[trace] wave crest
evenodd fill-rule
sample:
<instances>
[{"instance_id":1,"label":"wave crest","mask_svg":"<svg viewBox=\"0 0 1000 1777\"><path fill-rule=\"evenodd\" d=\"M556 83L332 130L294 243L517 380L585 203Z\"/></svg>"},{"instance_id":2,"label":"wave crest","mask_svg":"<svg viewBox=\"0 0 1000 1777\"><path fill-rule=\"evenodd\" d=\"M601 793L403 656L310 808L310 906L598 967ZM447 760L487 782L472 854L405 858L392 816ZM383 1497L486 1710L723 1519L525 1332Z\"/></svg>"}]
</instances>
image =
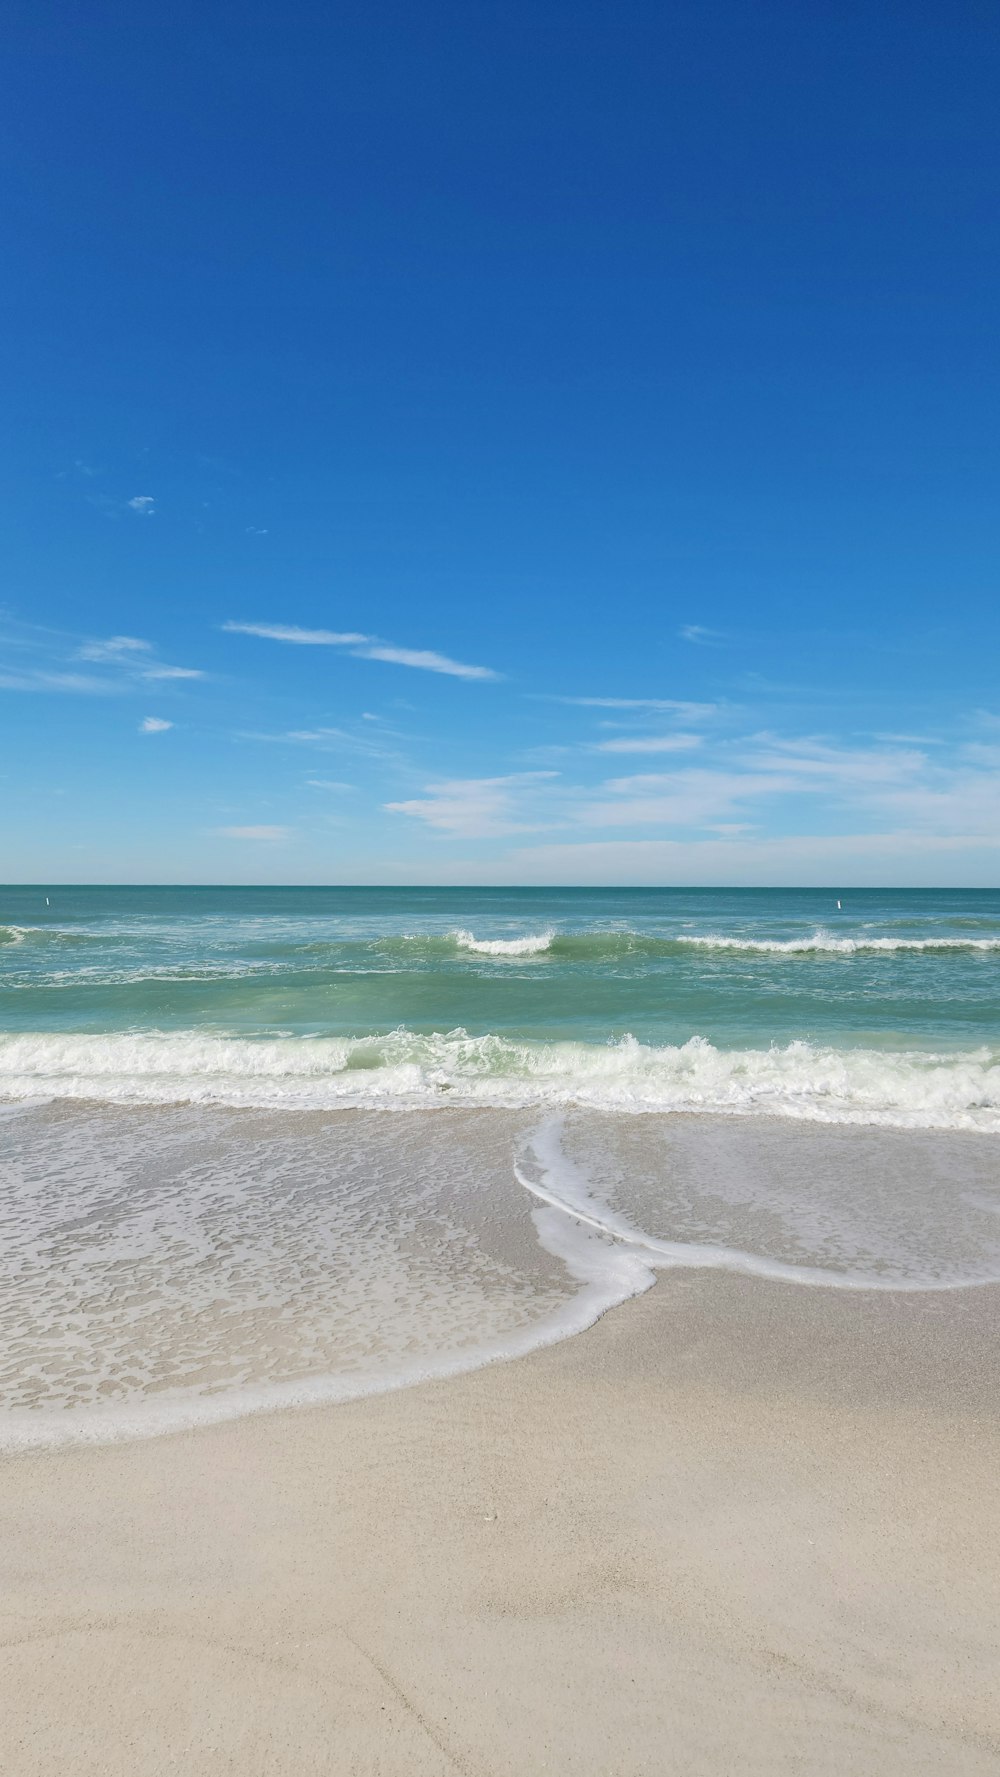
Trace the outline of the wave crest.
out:
<instances>
[{"instance_id":1,"label":"wave crest","mask_svg":"<svg viewBox=\"0 0 1000 1777\"><path fill-rule=\"evenodd\" d=\"M1000 951L1000 937L958 937L936 936L924 938L867 937L849 938L818 931L811 936L786 940L750 939L720 935L690 935L676 941L681 944L715 950L788 955L817 953L823 954L852 955L866 953L984 951Z\"/></svg>"},{"instance_id":2,"label":"wave crest","mask_svg":"<svg viewBox=\"0 0 1000 1777\"><path fill-rule=\"evenodd\" d=\"M1000 1054L985 1048L953 1054L824 1047L801 1041L762 1049L722 1050L698 1035L681 1045L647 1045L629 1036L610 1044L516 1040L495 1034L474 1036L461 1029L430 1035L403 1030L362 1038L243 1038L198 1033L23 1034L0 1037L0 1102L88 1099L121 1103L202 1103L269 1108L405 1107L450 1104L499 1107L578 1106L625 1112L709 1112L915 1128L1000 1131Z\"/></svg>"},{"instance_id":3,"label":"wave crest","mask_svg":"<svg viewBox=\"0 0 1000 1777\"><path fill-rule=\"evenodd\" d=\"M519 938L507 939L476 939L472 933L461 929L452 934L459 949L486 956L516 958L543 954L549 950L554 935L551 930L535 935L530 934Z\"/></svg>"}]
</instances>

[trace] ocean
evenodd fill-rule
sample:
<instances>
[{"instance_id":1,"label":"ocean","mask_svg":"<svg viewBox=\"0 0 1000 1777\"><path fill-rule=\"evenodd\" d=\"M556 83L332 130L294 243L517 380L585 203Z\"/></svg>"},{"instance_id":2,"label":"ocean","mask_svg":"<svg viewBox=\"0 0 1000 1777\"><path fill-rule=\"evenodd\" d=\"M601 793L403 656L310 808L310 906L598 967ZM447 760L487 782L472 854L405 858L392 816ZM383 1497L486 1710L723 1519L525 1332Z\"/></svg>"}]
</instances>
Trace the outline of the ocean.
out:
<instances>
[{"instance_id":1,"label":"ocean","mask_svg":"<svg viewBox=\"0 0 1000 1777\"><path fill-rule=\"evenodd\" d=\"M345 889L17 887L0 889L0 1444L138 1435L285 1403L341 1398L512 1355L579 1329L666 1270L715 1266L810 1287L926 1290L974 1287L1000 1279L1000 891Z\"/></svg>"}]
</instances>

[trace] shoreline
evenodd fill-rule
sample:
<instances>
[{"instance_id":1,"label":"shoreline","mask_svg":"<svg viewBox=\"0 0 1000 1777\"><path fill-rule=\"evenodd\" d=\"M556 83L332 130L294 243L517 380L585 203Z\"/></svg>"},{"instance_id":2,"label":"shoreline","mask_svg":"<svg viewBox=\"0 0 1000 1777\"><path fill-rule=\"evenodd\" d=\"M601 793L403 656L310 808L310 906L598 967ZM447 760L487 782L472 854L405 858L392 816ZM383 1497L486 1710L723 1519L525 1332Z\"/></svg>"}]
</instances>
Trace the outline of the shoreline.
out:
<instances>
[{"instance_id":1,"label":"shoreline","mask_svg":"<svg viewBox=\"0 0 1000 1777\"><path fill-rule=\"evenodd\" d=\"M71 1267L76 1229L127 1227L116 1248L86 1247L70 1293L61 1294L57 1270L50 1301L32 1284L30 1226L11 1217L8 1379L20 1363L64 1371L66 1392L114 1349L123 1395L80 1396L73 1405L12 1402L0 1416L0 1454L153 1439L266 1414L346 1404L516 1361L577 1335L664 1276L737 1275L809 1290L863 1295L958 1295L1000 1288L994 1234L996 1145L968 1132L838 1131L771 1117L739 1130L731 1119L704 1114L598 1123L579 1115L583 1146L565 1150L565 1119L452 1108L408 1113L405 1127L376 1112L228 1112L158 1107L143 1119L139 1144L135 1109L46 1107L25 1117L23 1150L12 1166L15 1196L30 1204L40 1174L54 1181L53 1203L88 1181L44 1234ZM206 1248L219 1254L207 1288L191 1305L209 1313L200 1333L206 1365L226 1316L273 1289L272 1272L293 1300L315 1253L296 1249L283 1272L276 1243L303 1222L324 1240L322 1287L309 1298L303 1324L340 1300L327 1183L354 1169L362 1146L373 1178L398 1172L397 1133L402 1126L410 1142L403 1167L440 1185L444 1151L457 1166L451 1208L420 1193L385 1212L391 1240L403 1243L397 1227L413 1217L427 1228L421 1259L445 1276L441 1254L454 1232L483 1243L500 1265L549 1297L537 1314L491 1327L485 1293L482 1326L466 1321L462 1340L441 1338L408 1277L407 1305L393 1356L379 1355L377 1325L365 1322L368 1346L354 1362L267 1374L274 1319L257 1335L260 1370L201 1389L186 1385L185 1364L193 1374L191 1321L174 1320L171 1338L186 1355L140 1390L133 1369L163 1332L155 1313L203 1262ZM595 1130L601 1139L629 1136L630 1144L601 1162L630 1180L628 1213L595 1188L586 1162ZM151 1307L132 1348L114 1345L129 1317L117 1309L123 1265L137 1270L130 1301ZM90 1312L96 1328L63 1358L50 1326L71 1328ZM241 1241L240 1261L250 1281L244 1296L229 1285L225 1254ZM955 1245L945 1212L953 1199L976 1234ZM805 1176L816 1203L799 1226L789 1205ZM155 1269L171 1237L185 1257L174 1278ZM254 1189L277 1153L286 1171L270 1193ZM843 1178L851 1178L863 1220L852 1231L850 1202L840 1197ZM109 1208L102 1180L129 1156ZM225 1193L202 1224L197 1208L219 1183ZM212 1141L219 1155L207 1186L201 1164ZM897 1191L906 1192L908 1232L894 1206ZM377 1272L364 1287L385 1308ZM736 1193L726 1221L725 1187L732 1178ZM195 1205L189 1222L176 1212L181 1199ZM846 1214L839 1252L830 1232ZM82 1134L97 1142L82 1165ZM477 1173L477 1190L461 1195L469 1172ZM348 1310L338 1331L347 1338L352 1326ZM299 1192L291 1209L284 1178ZM677 1197L660 1195L664 1175ZM256 1204L257 1219L234 1219Z\"/></svg>"},{"instance_id":2,"label":"shoreline","mask_svg":"<svg viewBox=\"0 0 1000 1777\"><path fill-rule=\"evenodd\" d=\"M692 1270L669 1273L585 1332L520 1358L342 1405L270 1412L141 1442L20 1454L0 1459L3 1718L0 1755L12 1777L122 1773L380 1773L597 1774L856 1772L1000 1773L1000 1709L994 1695L1000 1647L1000 1423L995 1376L1000 1285L966 1292L866 1296Z\"/></svg>"}]
</instances>

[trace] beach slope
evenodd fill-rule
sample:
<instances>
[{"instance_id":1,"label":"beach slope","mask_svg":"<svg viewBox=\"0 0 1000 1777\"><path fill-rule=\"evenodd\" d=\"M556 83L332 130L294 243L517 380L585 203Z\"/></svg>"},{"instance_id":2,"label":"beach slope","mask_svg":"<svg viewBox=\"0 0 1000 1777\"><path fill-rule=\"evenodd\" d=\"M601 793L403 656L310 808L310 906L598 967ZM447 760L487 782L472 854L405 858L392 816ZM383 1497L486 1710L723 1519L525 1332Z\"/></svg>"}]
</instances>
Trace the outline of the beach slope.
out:
<instances>
[{"instance_id":1,"label":"beach slope","mask_svg":"<svg viewBox=\"0 0 1000 1777\"><path fill-rule=\"evenodd\" d=\"M0 1467L0 1766L9 1777L266 1776L363 1773L383 1777L722 1774L857 1773L873 1776L1000 1773L1000 1422L994 1392L1000 1288L904 1296L825 1291L707 1273L668 1276L585 1334L516 1362L346 1406L267 1415L133 1444L9 1456Z\"/></svg>"}]
</instances>

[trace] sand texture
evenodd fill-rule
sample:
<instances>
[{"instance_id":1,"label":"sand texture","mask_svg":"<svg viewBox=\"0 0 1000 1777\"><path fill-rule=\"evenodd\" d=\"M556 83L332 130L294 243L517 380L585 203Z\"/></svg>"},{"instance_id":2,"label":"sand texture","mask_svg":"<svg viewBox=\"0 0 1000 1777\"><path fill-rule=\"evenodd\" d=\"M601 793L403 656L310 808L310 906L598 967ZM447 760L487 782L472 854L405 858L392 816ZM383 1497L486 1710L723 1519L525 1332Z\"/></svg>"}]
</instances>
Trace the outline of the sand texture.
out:
<instances>
[{"instance_id":1,"label":"sand texture","mask_svg":"<svg viewBox=\"0 0 1000 1777\"><path fill-rule=\"evenodd\" d=\"M994 1389L1000 1289L880 1298L705 1274L670 1276L581 1336L517 1362L347 1406L275 1414L136 1444L7 1457L0 1466L0 1768L9 1777L285 1776L466 1777L831 1773L879 1777L1000 1773L1000 1428Z\"/></svg>"}]
</instances>

